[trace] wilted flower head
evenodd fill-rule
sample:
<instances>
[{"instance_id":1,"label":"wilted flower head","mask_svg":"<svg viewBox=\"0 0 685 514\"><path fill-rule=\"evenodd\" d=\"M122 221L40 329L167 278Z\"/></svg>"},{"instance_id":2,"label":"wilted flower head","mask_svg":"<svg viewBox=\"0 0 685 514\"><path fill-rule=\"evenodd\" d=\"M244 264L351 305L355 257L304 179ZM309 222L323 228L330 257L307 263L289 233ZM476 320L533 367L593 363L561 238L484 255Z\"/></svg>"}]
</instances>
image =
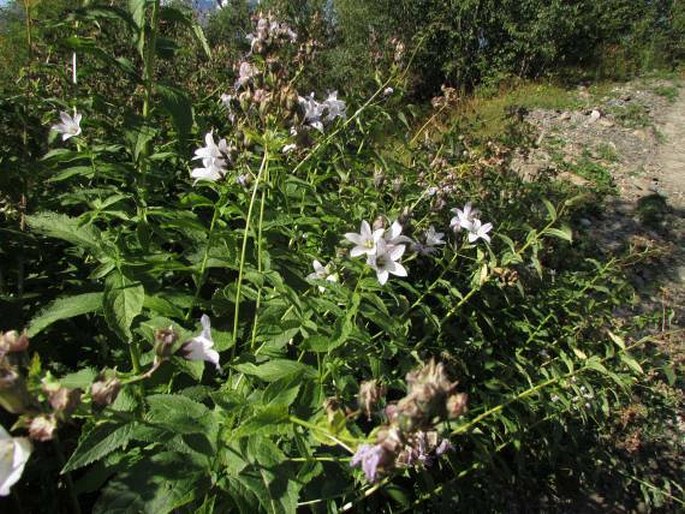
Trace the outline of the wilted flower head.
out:
<instances>
[{"instance_id":1,"label":"wilted flower head","mask_svg":"<svg viewBox=\"0 0 685 514\"><path fill-rule=\"evenodd\" d=\"M51 129L62 134L62 140L65 141L72 137L80 135L81 131L80 123L83 116L74 109L74 114L73 118L67 113L63 111L60 112L61 123L56 124L51 127Z\"/></svg>"},{"instance_id":2,"label":"wilted flower head","mask_svg":"<svg viewBox=\"0 0 685 514\"><path fill-rule=\"evenodd\" d=\"M32 451L32 443L26 438L14 438L0 425L0 496L8 496L10 493L10 489L20 478Z\"/></svg>"},{"instance_id":3,"label":"wilted flower head","mask_svg":"<svg viewBox=\"0 0 685 514\"><path fill-rule=\"evenodd\" d=\"M91 387L91 395L93 402L99 405L104 406L112 404L118 395L121 388L121 383L114 373L110 372L106 372L101 374Z\"/></svg>"},{"instance_id":4,"label":"wilted flower head","mask_svg":"<svg viewBox=\"0 0 685 514\"><path fill-rule=\"evenodd\" d=\"M29 425L29 435L33 440L43 442L52 440L57 423L55 417L51 415L39 415L32 419Z\"/></svg>"},{"instance_id":5,"label":"wilted flower head","mask_svg":"<svg viewBox=\"0 0 685 514\"><path fill-rule=\"evenodd\" d=\"M245 38L250 42L251 52L259 53L263 53L267 51L274 45L282 44L287 42L294 43L297 39L297 35L288 24L276 20L272 14L264 15L260 13L257 18L255 33L248 34Z\"/></svg>"},{"instance_id":6,"label":"wilted flower head","mask_svg":"<svg viewBox=\"0 0 685 514\"><path fill-rule=\"evenodd\" d=\"M14 414L25 412L31 401L24 379L14 368L2 364L0 367L0 405L6 410Z\"/></svg>"},{"instance_id":7,"label":"wilted flower head","mask_svg":"<svg viewBox=\"0 0 685 514\"><path fill-rule=\"evenodd\" d=\"M155 345L154 347L157 358L162 359L167 359L172 355L173 347L178 339L178 335L173 326L169 326L169 327L156 330L155 333Z\"/></svg>"},{"instance_id":8,"label":"wilted flower head","mask_svg":"<svg viewBox=\"0 0 685 514\"><path fill-rule=\"evenodd\" d=\"M376 406L384 396L386 391L384 387L379 384L377 380L369 380L361 383L358 395L358 401L360 409L364 412L369 420L371 419L371 415Z\"/></svg>"},{"instance_id":9,"label":"wilted flower head","mask_svg":"<svg viewBox=\"0 0 685 514\"><path fill-rule=\"evenodd\" d=\"M385 451L382 446L378 444L376 445L362 444L352 458L350 462L350 467L356 467L361 465L361 467L368 481L373 482L376 480L378 472L378 468L382 461Z\"/></svg>"},{"instance_id":10,"label":"wilted flower head","mask_svg":"<svg viewBox=\"0 0 685 514\"><path fill-rule=\"evenodd\" d=\"M71 389L64 387L60 387L55 391L49 393L49 402L56 414L60 415L63 419L70 416L78 406L81 400L82 391L79 389Z\"/></svg>"},{"instance_id":11,"label":"wilted flower head","mask_svg":"<svg viewBox=\"0 0 685 514\"><path fill-rule=\"evenodd\" d=\"M0 357L8 353L11 353L24 351L28 348L29 340L25 332L20 335L14 330L3 333L0 332Z\"/></svg>"},{"instance_id":12,"label":"wilted flower head","mask_svg":"<svg viewBox=\"0 0 685 514\"><path fill-rule=\"evenodd\" d=\"M180 350L183 357L189 360L203 360L214 364L217 370L220 370L219 359L219 355L217 351L213 349L214 343L211 334L211 324L209 316L203 314L201 318L202 329L201 333L197 336L184 343Z\"/></svg>"}]
</instances>

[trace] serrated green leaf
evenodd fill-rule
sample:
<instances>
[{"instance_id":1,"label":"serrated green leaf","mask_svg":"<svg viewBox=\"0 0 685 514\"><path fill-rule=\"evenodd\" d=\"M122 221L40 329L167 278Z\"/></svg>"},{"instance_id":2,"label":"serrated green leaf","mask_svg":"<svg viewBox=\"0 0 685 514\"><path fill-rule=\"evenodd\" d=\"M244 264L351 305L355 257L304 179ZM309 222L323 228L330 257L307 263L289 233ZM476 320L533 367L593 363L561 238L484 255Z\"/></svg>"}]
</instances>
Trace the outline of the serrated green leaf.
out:
<instances>
[{"instance_id":1,"label":"serrated green leaf","mask_svg":"<svg viewBox=\"0 0 685 514\"><path fill-rule=\"evenodd\" d=\"M77 246L84 247L91 251L99 249L101 242L101 236L99 230L91 225L81 225L80 219L70 217L66 215L52 212L44 212L33 215L26 216L27 225L34 231L42 234L69 242Z\"/></svg>"},{"instance_id":2,"label":"serrated green leaf","mask_svg":"<svg viewBox=\"0 0 685 514\"><path fill-rule=\"evenodd\" d=\"M238 364L233 367L237 370L247 375L255 376L267 382L272 382L296 373L301 373L306 376L316 376L315 370L309 366L299 362L285 359L274 359L260 365L249 363Z\"/></svg>"},{"instance_id":3,"label":"serrated green leaf","mask_svg":"<svg viewBox=\"0 0 685 514\"><path fill-rule=\"evenodd\" d=\"M59 382L61 386L72 389L77 389L87 390L95 379L98 373L98 371L93 368L84 368L76 372L64 376L59 379Z\"/></svg>"},{"instance_id":4,"label":"serrated green leaf","mask_svg":"<svg viewBox=\"0 0 685 514\"><path fill-rule=\"evenodd\" d=\"M174 126L180 137L184 138L190 133L193 123L193 113L192 104L186 94L181 90L171 86L158 84L156 90L161 99L161 105L170 115Z\"/></svg>"},{"instance_id":5,"label":"serrated green leaf","mask_svg":"<svg viewBox=\"0 0 685 514\"><path fill-rule=\"evenodd\" d=\"M289 419L288 408L283 405L271 405L261 409L254 415L241 424L230 436L237 439L243 437L252 436L256 434L265 435L280 432L285 424L290 425Z\"/></svg>"},{"instance_id":6,"label":"serrated green leaf","mask_svg":"<svg viewBox=\"0 0 685 514\"><path fill-rule=\"evenodd\" d=\"M172 432L180 434L192 434L197 433L204 434L216 428L216 420L213 414L206 406L183 395L160 394L147 397L149 409L145 416L146 420L155 425L163 427Z\"/></svg>"},{"instance_id":7,"label":"serrated green leaf","mask_svg":"<svg viewBox=\"0 0 685 514\"><path fill-rule=\"evenodd\" d=\"M54 301L46 307L35 317L31 321L27 331L28 337L33 337L55 322L61 320L101 310L104 296L100 291L96 293L86 293L69 297L61 298Z\"/></svg>"},{"instance_id":8,"label":"serrated green leaf","mask_svg":"<svg viewBox=\"0 0 685 514\"><path fill-rule=\"evenodd\" d=\"M189 455L172 452L160 452L142 460L110 481L92 510L92 514L166 514L182 507L195 499L204 497L210 486L209 471Z\"/></svg>"},{"instance_id":9,"label":"serrated green leaf","mask_svg":"<svg viewBox=\"0 0 685 514\"><path fill-rule=\"evenodd\" d=\"M101 459L110 453L118 449L126 446L130 440L135 426L135 422L122 425L111 423L96 426L93 430L81 437L79 444L61 472L66 473L84 466Z\"/></svg>"},{"instance_id":10,"label":"serrated green leaf","mask_svg":"<svg viewBox=\"0 0 685 514\"><path fill-rule=\"evenodd\" d=\"M123 340L129 342L132 336L131 327L134 318L141 313L144 302L145 294L143 286L139 283L134 282L118 271L111 274L106 280L104 297L102 302L105 318L111 329L120 336Z\"/></svg>"}]
</instances>

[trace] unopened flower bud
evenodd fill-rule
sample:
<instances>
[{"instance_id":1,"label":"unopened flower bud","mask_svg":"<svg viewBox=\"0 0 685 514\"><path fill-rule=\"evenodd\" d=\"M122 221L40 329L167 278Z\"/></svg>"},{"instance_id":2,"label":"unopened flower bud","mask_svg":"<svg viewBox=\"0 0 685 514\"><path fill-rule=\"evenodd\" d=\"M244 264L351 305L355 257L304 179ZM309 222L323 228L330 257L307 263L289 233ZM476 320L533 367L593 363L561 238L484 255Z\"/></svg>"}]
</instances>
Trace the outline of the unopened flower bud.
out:
<instances>
[{"instance_id":1,"label":"unopened flower bud","mask_svg":"<svg viewBox=\"0 0 685 514\"><path fill-rule=\"evenodd\" d=\"M403 183L403 179L400 177L396 177L392 182L392 189L393 193L398 194L399 194L402 188Z\"/></svg>"},{"instance_id":2,"label":"unopened flower bud","mask_svg":"<svg viewBox=\"0 0 685 514\"><path fill-rule=\"evenodd\" d=\"M412 217L412 212L411 207L407 206L403 208L403 209L398 217L398 222L402 225L404 226L408 224Z\"/></svg>"},{"instance_id":3,"label":"unopened flower bud","mask_svg":"<svg viewBox=\"0 0 685 514\"><path fill-rule=\"evenodd\" d=\"M54 432L56 428L56 420L53 416L45 415L41 415L32 419L29 426L29 435L31 439L42 442L52 440Z\"/></svg>"},{"instance_id":4,"label":"unopened flower bud","mask_svg":"<svg viewBox=\"0 0 685 514\"><path fill-rule=\"evenodd\" d=\"M30 397L22 376L13 369L9 368L0 368L0 405L9 412L14 414L18 414L25 412L30 402Z\"/></svg>"},{"instance_id":5,"label":"unopened flower bud","mask_svg":"<svg viewBox=\"0 0 685 514\"><path fill-rule=\"evenodd\" d=\"M159 329L155 331L155 343L154 347L156 356L161 360L168 359L173 353L173 349L174 345L178 339L178 335L172 325L167 328Z\"/></svg>"},{"instance_id":6,"label":"unopened flower bud","mask_svg":"<svg viewBox=\"0 0 685 514\"><path fill-rule=\"evenodd\" d=\"M397 453L402 446L403 445L401 431L397 427L391 426L389 427L380 429L377 436L377 443L387 452L392 454Z\"/></svg>"},{"instance_id":7,"label":"unopened flower bud","mask_svg":"<svg viewBox=\"0 0 685 514\"><path fill-rule=\"evenodd\" d=\"M99 405L104 406L112 404L116 398L121 388L121 382L114 376L106 377L108 376L102 376L99 380L93 383L91 387L91 394L93 402Z\"/></svg>"},{"instance_id":8,"label":"unopened flower bud","mask_svg":"<svg viewBox=\"0 0 685 514\"><path fill-rule=\"evenodd\" d=\"M467 410L468 395L465 393L457 393L449 397L447 401L447 411L449 419L454 419L464 414Z\"/></svg>"},{"instance_id":9,"label":"unopened flower bud","mask_svg":"<svg viewBox=\"0 0 685 514\"><path fill-rule=\"evenodd\" d=\"M71 389L63 387L60 387L56 392L49 397L49 402L55 413L65 418L71 415L78 406L80 402L82 391L79 389Z\"/></svg>"},{"instance_id":10,"label":"unopened flower bud","mask_svg":"<svg viewBox=\"0 0 685 514\"><path fill-rule=\"evenodd\" d=\"M385 181L385 175L383 171L384 170L378 169L374 171L373 180L374 186L376 189L380 189L383 185Z\"/></svg>"},{"instance_id":11,"label":"unopened flower bud","mask_svg":"<svg viewBox=\"0 0 685 514\"><path fill-rule=\"evenodd\" d=\"M377 216L379 217L375 218L372 224L372 230L376 231L374 230L382 229L386 228L386 221L384 217L382 216Z\"/></svg>"},{"instance_id":12,"label":"unopened flower bud","mask_svg":"<svg viewBox=\"0 0 685 514\"><path fill-rule=\"evenodd\" d=\"M371 418L371 414L377 404L382 399L386 392L384 387L378 384L377 380L370 380L361 383L358 395L358 402L361 409L366 415L369 421Z\"/></svg>"},{"instance_id":13,"label":"unopened flower bud","mask_svg":"<svg viewBox=\"0 0 685 514\"><path fill-rule=\"evenodd\" d=\"M0 354L18 352L24 351L28 348L29 342L28 338L25 332L20 335L15 331L13 330L0 335Z\"/></svg>"}]
</instances>

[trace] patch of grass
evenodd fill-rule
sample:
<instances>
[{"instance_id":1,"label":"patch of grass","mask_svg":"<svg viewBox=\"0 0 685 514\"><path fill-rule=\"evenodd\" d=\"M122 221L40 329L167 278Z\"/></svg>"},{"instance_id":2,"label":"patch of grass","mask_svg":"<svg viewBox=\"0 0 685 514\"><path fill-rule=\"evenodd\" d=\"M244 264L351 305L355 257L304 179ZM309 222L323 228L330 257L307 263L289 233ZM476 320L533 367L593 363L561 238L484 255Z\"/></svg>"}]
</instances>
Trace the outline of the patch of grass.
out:
<instances>
[{"instance_id":1,"label":"patch of grass","mask_svg":"<svg viewBox=\"0 0 685 514\"><path fill-rule=\"evenodd\" d=\"M651 125L651 120L649 116L649 111L647 107L639 103L630 103L623 106L615 106L610 108L609 111L621 126L629 128L642 128Z\"/></svg>"},{"instance_id":2,"label":"patch of grass","mask_svg":"<svg viewBox=\"0 0 685 514\"><path fill-rule=\"evenodd\" d=\"M484 139L492 139L506 130L507 120L515 111L523 114L527 111L534 109L542 109L563 111L582 108L585 104L575 91L550 83L517 83L502 86L496 91L490 88L480 90L464 103L461 109L457 112L455 117L462 121L466 121L472 128L475 136Z\"/></svg>"},{"instance_id":3,"label":"patch of grass","mask_svg":"<svg viewBox=\"0 0 685 514\"><path fill-rule=\"evenodd\" d=\"M675 86L671 86L661 85L654 88L654 93L665 98L672 103L678 98L679 94L679 89Z\"/></svg>"},{"instance_id":4,"label":"patch of grass","mask_svg":"<svg viewBox=\"0 0 685 514\"><path fill-rule=\"evenodd\" d=\"M603 143L598 144L595 150L597 155L601 160L612 163L619 161L619 156L615 146L608 143Z\"/></svg>"},{"instance_id":5,"label":"patch of grass","mask_svg":"<svg viewBox=\"0 0 685 514\"><path fill-rule=\"evenodd\" d=\"M616 190L612 175L607 168L585 156L583 156L578 162L574 163L566 161L561 164L561 168L569 172L579 176L591 182L596 187L596 192L606 194L614 194Z\"/></svg>"}]
</instances>

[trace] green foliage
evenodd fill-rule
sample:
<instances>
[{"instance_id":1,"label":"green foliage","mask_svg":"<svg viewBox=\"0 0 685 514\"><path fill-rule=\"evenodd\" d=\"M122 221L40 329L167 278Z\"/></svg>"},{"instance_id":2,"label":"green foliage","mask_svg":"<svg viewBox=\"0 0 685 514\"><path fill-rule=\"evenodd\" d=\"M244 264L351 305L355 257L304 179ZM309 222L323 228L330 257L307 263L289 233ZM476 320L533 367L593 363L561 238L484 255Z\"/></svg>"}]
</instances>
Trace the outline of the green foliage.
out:
<instances>
[{"instance_id":1,"label":"green foliage","mask_svg":"<svg viewBox=\"0 0 685 514\"><path fill-rule=\"evenodd\" d=\"M31 409L19 413L18 431L40 419L55 423L61 439L35 448L36 463L26 477L61 476L61 482L43 494L72 512L296 512L305 508L378 512L458 510L479 496L477 505L503 510L508 499L498 493L513 485L523 498L542 489L556 495L556 469L588 469L599 462L597 447L587 447L586 435L603 431L649 370L651 361L640 351L647 340L628 341L613 312L632 298L622 270L633 256L603 261L579 241L573 225L583 201L549 181L523 182L509 167L517 147L530 145L532 134L513 109L496 141L465 135L458 126L425 137L437 114L419 126L417 111L400 100L411 56L384 36L418 37L417 77L427 88L448 77L466 84L483 80L487 62L478 58L477 39L486 37L500 70L534 73L556 59L578 26L577 7L554 1L532 18L538 3L460 2L438 11L438 3L343 2L307 31L307 21L325 12L325 4L274 2L299 22L300 42L323 36L329 46L317 58L310 45L295 46L286 27L267 16L250 52L247 4L239 2L208 20L207 41L190 11L153 0L132 0L121 5L87 4L51 21L36 56L77 54L77 81L57 66L28 65L29 76L2 105L4 114L23 134L3 146L3 181L17 186L3 193L3 233L13 237L1 255L3 297L12 307L0 328L28 328L33 361L3 350L0 361L3 380L17 372L10 392L28 395ZM304 111L332 85L353 80L353 53L368 43L364 25L378 31L377 47L398 54L367 61L378 74L365 77L363 88L377 88L357 109L348 100L347 116L336 116L336 98L319 103L320 114ZM81 134L64 140L47 127L73 108L83 115ZM376 475L349 465L365 444L383 448ZM351 244L361 223L379 225L371 257L351 257L369 244ZM456 449L441 456L416 442L431 437L448 439ZM485 225L478 233L474 219L450 221L470 201ZM36 511L43 499L16 485L17 501ZM606 171L584 165L578 170L605 188ZM336 70L316 78L317 67L328 58ZM394 256L379 253L381 237ZM59 393L82 400L69 406ZM442 231L444 245L429 241ZM302 95L315 84L315 97Z\"/></svg>"}]
</instances>

